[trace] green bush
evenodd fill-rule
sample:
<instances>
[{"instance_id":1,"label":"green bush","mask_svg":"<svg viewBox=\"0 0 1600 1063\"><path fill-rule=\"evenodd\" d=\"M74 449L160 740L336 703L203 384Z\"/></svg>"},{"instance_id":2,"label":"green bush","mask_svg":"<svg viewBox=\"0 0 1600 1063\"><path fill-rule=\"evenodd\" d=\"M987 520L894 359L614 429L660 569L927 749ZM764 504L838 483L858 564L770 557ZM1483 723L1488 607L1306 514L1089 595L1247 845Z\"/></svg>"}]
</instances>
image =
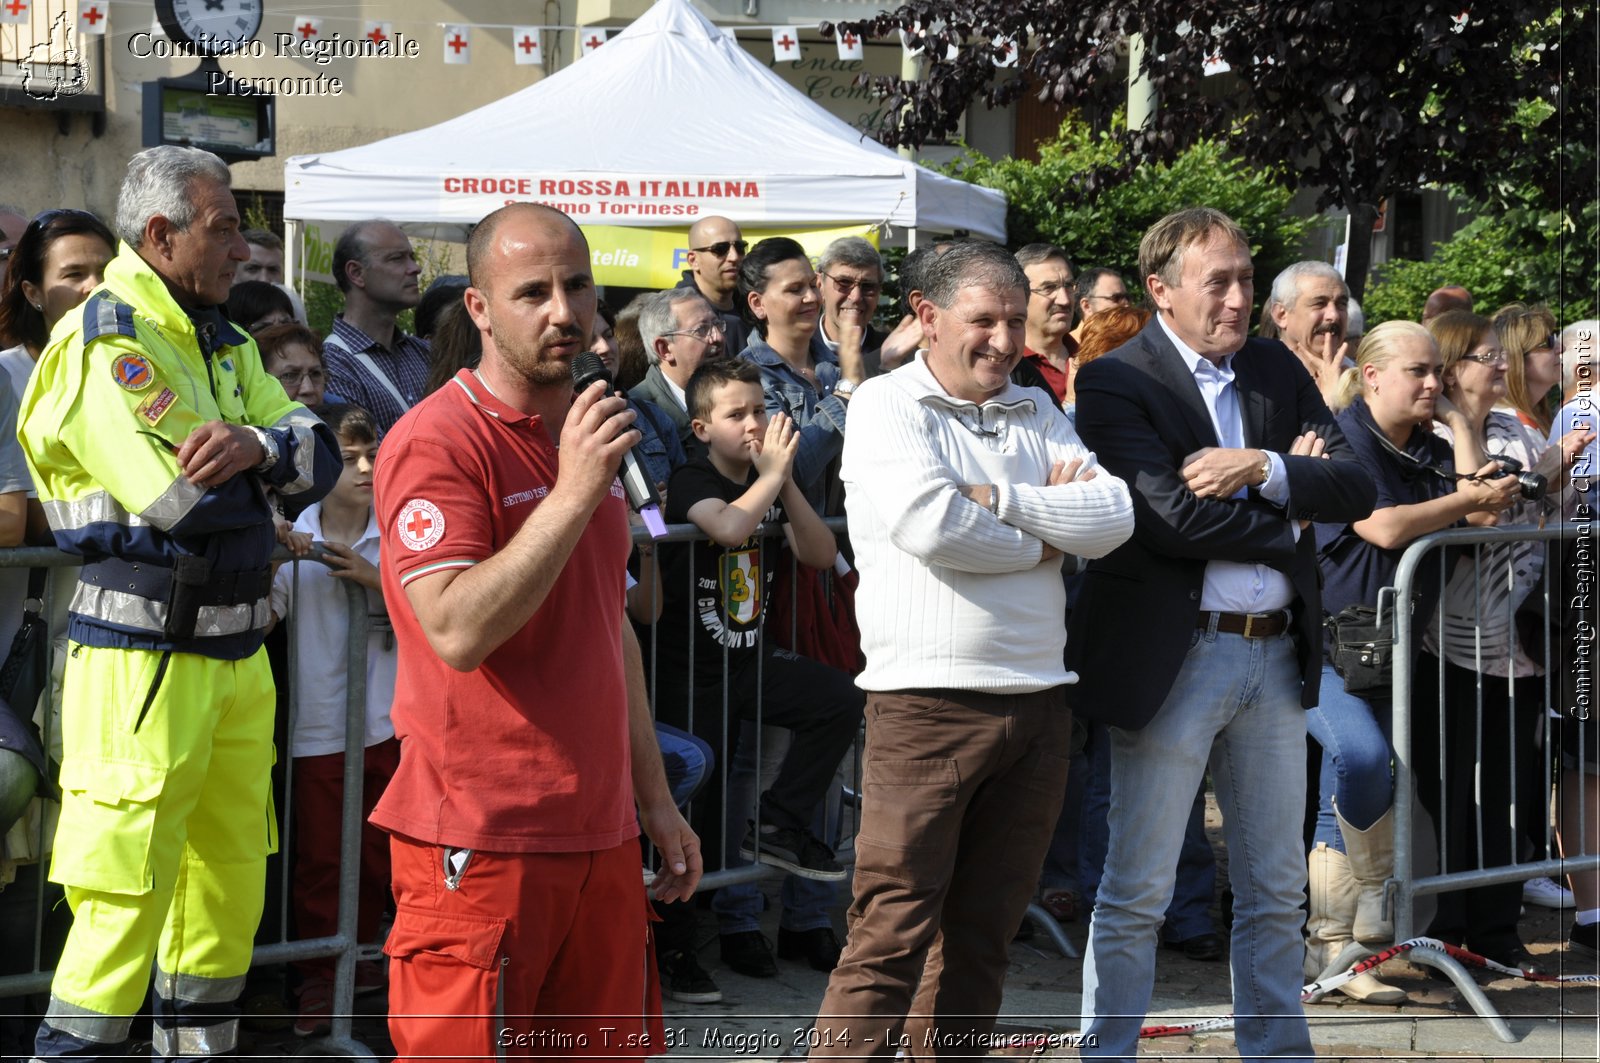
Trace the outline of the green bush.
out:
<instances>
[{"instance_id":1,"label":"green bush","mask_svg":"<svg viewBox=\"0 0 1600 1063\"><path fill-rule=\"evenodd\" d=\"M1125 152L1112 131L1097 134L1075 115L1064 121L1055 140L1041 146L1038 163L1011 158L993 160L969 151L945 167L951 175L1004 192L1008 199L1008 244L1014 248L1036 240L1058 244L1068 251L1077 269L1104 265L1122 272L1131 282L1136 279L1139 241L1149 226L1173 210L1195 205L1215 207L1235 219L1252 239L1258 307L1277 272L1298 258L1304 237L1318 221L1293 216L1288 209L1291 193L1274 172L1253 168L1227 155L1219 143L1203 140L1181 154L1171 165L1140 166L1127 179L1090 192L1085 189L1085 175L1113 170L1126 164Z\"/></svg>"},{"instance_id":2,"label":"green bush","mask_svg":"<svg viewBox=\"0 0 1600 1063\"><path fill-rule=\"evenodd\" d=\"M1448 239L1434 245L1432 257L1426 261L1395 259L1376 268L1363 305L1368 326L1390 319L1418 320L1427 295L1440 286L1461 285L1473 295L1475 309L1486 314L1509 302L1547 303L1563 323L1596 316L1592 272L1586 272L1583 262L1594 263L1592 246L1585 257L1581 238L1562 233L1558 215L1511 213L1476 218ZM1594 235L1596 207L1590 204L1579 227Z\"/></svg>"}]
</instances>

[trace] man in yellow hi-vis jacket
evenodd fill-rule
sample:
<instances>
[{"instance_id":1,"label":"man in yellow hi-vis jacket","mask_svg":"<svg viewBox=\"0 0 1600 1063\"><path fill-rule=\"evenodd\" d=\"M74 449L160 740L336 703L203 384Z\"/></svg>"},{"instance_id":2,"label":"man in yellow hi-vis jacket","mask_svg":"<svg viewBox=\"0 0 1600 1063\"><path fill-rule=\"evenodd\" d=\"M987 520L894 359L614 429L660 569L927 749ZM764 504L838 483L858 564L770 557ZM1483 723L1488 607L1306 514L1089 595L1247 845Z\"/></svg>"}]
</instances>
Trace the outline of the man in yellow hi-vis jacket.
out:
<instances>
[{"instance_id":1,"label":"man in yellow hi-vis jacket","mask_svg":"<svg viewBox=\"0 0 1600 1063\"><path fill-rule=\"evenodd\" d=\"M62 808L50 877L64 885L75 916L36 1043L38 1057L105 1058L123 1053L155 961L154 1055L164 1058L231 1053L237 1042L237 1006L263 901L265 856L276 846L269 782L274 694L262 638L269 614L269 558L276 538L266 486L313 501L334 484L341 458L333 435L265 373L252 341L219 313L238 263L248 259L225 163L199 148L157 147L134 156L120 191L116 222L123 245L89 300L60 323L24 395L19 432L56 542L86 559L71 607L63 712Z\"/></svg>"}]
</instances>

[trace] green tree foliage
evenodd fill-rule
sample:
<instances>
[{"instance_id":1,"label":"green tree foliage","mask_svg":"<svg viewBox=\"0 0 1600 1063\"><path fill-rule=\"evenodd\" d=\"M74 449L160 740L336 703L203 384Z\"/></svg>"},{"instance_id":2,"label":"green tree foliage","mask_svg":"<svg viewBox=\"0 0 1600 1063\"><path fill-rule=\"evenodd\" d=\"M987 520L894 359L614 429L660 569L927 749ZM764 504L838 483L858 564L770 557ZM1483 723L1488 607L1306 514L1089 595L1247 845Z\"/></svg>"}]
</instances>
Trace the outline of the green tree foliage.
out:
<instances>
[{"instance_id":1,"label":"green tree foliage","mask_svg":"<svg viewBox=\"0 0 1600 1063\"><path fill-rule=\"evenodd\" d=\"M1563 240L1558 237L1559 216L1552 214L1529 217L1479 216L1446 241L1436 244L1428 261L1397 259L1376 268L1374 281L1363 304L1369 328L1380 321L1395 319L1418 320L1428 293L1447 284L1459 284L1473 294L1475 307L1486 314L1509 302L1548 303L1563 323L1596 316L1592 266L1596 216L1592 204L1587 214L1589 284L1582 284L1573 255L1563 256Z\"/></svg>"},{"instance_id":2,"label":"green tree foliage","mask_svg":"<svg viewBox=\"0 0 1600 1063\"><path fill-rule=\"evenodd\" d=\"M1252 238L1259 304L1276 272L1299 257L1298 250L1312 222L1289 214L1290 192L1279 173L1252 167L1228 155L1220 143L1202 139L1176 155L1171 162L1134 168L1123 181L1091 191L1094 176L1123 169L1127 154L1119 117L1108 131L1095 132L1080 118L1067 118L1054 141L1041 146L1038 163L1011 158L995 160L973 153L964 154L946 168L954 176L1002 191L1008 198L1007 240L1013 247L1036 241L1056 243L1069 251L1078 269L1101 264L1123 272L1131 287L1142 288L1137 275L1138 243L1148 227L1170 211L1193 205L1209 205L1230 214Z\"/></svg>"},{"instance_id":3,"label":"green tree foliage","mask_svg":"<svg viewBox=\"0 0 1600 1063\"><path fill-rule=\"evenodd\" d=\"M1319 191L1318 207L1347 206L1357 231L1368 231L1381 197L1442 182L1460 186L1475 199L1488 199L1503 162L1522 146L1517 120L1527 101L1541 101L1560 114L1559 142L1593 145L1596 133L1593 75L1597 65L1593 5L1556 6L1545 0L1507 0L1494 4L1441 0L1400 0L1363 4L1337 0L1145 0L909 0L889 13L837 25L870 39L905 29L930 57L923 79L869 78L887 97L882 137L891 144L918 144L950 130L974 98L1001 105L1029 92L1061 104L1108 112L1127 92L1123 47L1135 33L1147 43L1142 70L1159 102L1150 124L1126 134L1129 167L1173 159L1186 147L1208 137L1225 142L1231 153L1257 166L1291 165L1288 180ZM1572 214L1596 186L1562 167L1536 184L1542 210ZM1352 289L1363 288L1368 252L1360 241L1350 249ZM1007 40L1016 43L1021 62L1000 71L993 66ZM1203 72L1207 60L1229 64L1225 92ZM1538 137L1544 159L1555 154L1557 130L1546 128ZM1108 185L1122 181L1126 172L1100 177Z\"/></svg>"}]
</instances>

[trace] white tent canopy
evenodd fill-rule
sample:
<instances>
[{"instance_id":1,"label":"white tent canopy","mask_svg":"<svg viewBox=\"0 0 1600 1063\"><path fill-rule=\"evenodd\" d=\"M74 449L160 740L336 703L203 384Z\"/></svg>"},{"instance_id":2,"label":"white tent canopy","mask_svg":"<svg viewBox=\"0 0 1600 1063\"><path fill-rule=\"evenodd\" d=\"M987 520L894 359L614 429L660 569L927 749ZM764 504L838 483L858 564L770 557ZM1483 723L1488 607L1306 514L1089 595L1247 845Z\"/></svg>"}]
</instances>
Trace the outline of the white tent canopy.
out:
<instances>
[{"instance_id":1,"label":"white tent canopy","mask_svg":"<svg viewBox=\"0 0 1600 1063\"><path fill-rule=\"evenodd\" d=\"M885 222L898 227L966 230L998 240L1005 236L1005 200L1002 194L934 173L871 140L784 82L683 0L661 0L625 30L582 60L510 96L435 126L342 151L290 157L285 166L285 218L341 222L381 216L403 223L471 224L508 201L535 200L559 206L584 224L686 228L698 215L721 215L756 228Z\"/></svg>"}]
</instances>

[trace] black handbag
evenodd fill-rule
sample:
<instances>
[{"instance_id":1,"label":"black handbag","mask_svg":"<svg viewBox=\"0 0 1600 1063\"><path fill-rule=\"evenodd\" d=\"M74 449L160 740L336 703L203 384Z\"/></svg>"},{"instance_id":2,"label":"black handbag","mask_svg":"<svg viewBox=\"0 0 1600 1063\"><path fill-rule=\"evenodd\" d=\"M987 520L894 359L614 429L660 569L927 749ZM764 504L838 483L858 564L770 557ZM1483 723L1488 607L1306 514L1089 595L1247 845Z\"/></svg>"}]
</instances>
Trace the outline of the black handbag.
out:
<instances>
[{"instance_id":1,"label":"black handbag","mask_svg":"<svg viewBox=\"0 0 1600 1063\"><path fill-rule=\"evenodd\" d=\"M1394 647L1393 611L1366 605L1350 605L1336 615L1325 618L1330 658L1335 671L1343 678L1347 692L1358 697L1389 693L1392 687Z\"/></svg>"},{"instance_id":2,"label":"black handbag","mask_svg":"<svg viewBox=\"0 0 1600 1063\"><path fill-rule=\"evenodd\" d=\"M41 698L48 689L50 682L48 625L42 616L44 586L48 569L30 569L28 589L21 622L4 663L0 667L0 709L0 747L24 756L39 772L38 795L48 797L56 796L50 770L33 716Z\"/></svg>"}]
</instances>

